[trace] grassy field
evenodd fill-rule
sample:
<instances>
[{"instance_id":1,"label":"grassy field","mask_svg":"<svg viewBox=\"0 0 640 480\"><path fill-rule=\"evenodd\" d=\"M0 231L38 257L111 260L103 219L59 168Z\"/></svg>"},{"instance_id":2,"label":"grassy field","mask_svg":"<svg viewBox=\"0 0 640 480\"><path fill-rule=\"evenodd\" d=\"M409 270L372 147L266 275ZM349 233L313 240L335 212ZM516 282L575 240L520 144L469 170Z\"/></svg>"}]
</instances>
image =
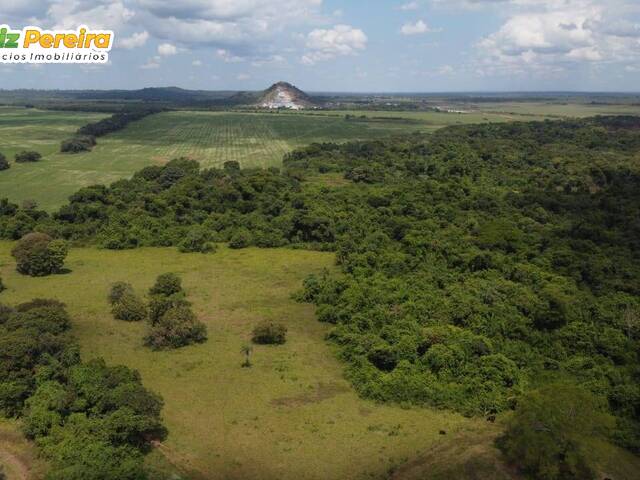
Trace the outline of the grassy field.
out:
<instances>
[{"instance_id":1,"label":"grassy field","mask_svg":"<svg viewBox=\"0 0 640 480\"><path fill-rule=\"evenodd\" d=\"M161 449L180 472L190 473L192 478L257 479L310 479L381 478L423 450L448 441L459 433L484 428L487 422L465 419L453 413L378 405L359 399L342 376L341 366L324 340L326 326L315 320L312 307L293 302L289 295L298 288L306 273L332 267L333 254L301 251L252 249L239 251L223 249L212 255L177 254L173 249L146 249L118 252L74 248L67 263L72 273L44 278L29 278L15 274L7 242L0 246L0 272L9 289L0 295L1 302L14 303L37 297L57 297L66 303L74 320L74 331L81 341L84 358L103 356L111 363L125 364L141 371L145 385L160 393L165 399L164 417L171 434ZM179 272L197 314L209 327L208 343L171 352L152 352L141 345L145 325L113 321L105 297L111 282L128 279L140 292L145 292L159 273L170 271ZM288 341L283 347L254 347L253 368L241 368L241 346L247 342L253 325L261 319L273 319L288 325Z\"/></svg>"},{"instance_id":2,"label":"grassy field","mask_svg":"<svg viewBox=\"0 0 640 480\"><path fill-rule=\"evenodd\" d=\"M484 103L475 105L480 111L489 114L500 114L517 115L529 118L542 116L554 118L572 117L581 118L598 115L640 115L640 105L618 104L565 103L553 102L498 102L494 103Z\"/></svg>"}]
</instances>

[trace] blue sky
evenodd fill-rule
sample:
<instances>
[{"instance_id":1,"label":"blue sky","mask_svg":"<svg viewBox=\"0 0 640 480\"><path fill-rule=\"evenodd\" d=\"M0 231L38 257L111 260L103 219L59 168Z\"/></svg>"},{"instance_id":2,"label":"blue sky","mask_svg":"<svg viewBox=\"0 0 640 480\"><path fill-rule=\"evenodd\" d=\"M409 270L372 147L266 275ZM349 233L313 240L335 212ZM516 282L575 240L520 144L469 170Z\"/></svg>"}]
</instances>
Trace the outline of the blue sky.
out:
<instances>
[{"instance_id":1,"label":"blue sky","mask_svg":"<svg viewBox=\"0 0 640 480\"><path fill-rule=\"evenodd\" d=\"M289 81L308 91L388 91L401 92L575 90L580 91L640 91L640 0L295 0L54 0L28 0L3 5L1 22L16 28L31 24L46 28L76 28L79 24L114 30L116 39L108 65L0 65L4 88L136 88L173 85L192 89L225 90L261 89L278 80Z\"/></svg>"}]
</instances>

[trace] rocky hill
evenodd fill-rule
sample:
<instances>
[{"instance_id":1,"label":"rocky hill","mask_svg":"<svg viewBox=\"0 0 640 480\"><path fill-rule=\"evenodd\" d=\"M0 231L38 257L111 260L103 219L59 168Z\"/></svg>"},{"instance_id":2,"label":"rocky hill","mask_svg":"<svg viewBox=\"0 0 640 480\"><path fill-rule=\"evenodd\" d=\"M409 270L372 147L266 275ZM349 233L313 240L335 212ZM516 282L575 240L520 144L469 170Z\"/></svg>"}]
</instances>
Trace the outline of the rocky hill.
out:
<instances>
[{"instance_id":1,"label":"rocky hill","mask_svg":"<svg viewBox=\"0 0 640 480\"><path fill-rule=\"evenodd\" d=\"M314 103L307 94L290 83L284 82L278 82L263 92L258 101L257 106L271 109L284 108L296 110L313 107Z\"/></svg>"}]
</instances>

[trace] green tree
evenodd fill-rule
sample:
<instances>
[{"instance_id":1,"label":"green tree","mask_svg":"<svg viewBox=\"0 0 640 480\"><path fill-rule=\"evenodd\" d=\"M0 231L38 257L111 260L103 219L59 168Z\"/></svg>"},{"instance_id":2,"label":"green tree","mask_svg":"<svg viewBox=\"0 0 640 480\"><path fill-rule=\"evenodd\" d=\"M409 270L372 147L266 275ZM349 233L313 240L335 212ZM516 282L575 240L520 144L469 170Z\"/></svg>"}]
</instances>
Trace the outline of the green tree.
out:
<instances>
[{"instance_id":1,"label":"green tree","mask_svg":"<svg viewBox=\"0 0 640 480\"><path fill-rule=\"evenodd\" d=\"M252 342L259 344L285 344L287 329L284 325L268 321L263 321L256 326L253 331Z\"/></svg>"},{"instance_id":2,"label":"green tree","mask_svg":"<svg viewBox=\"0 0 640 480\"><path fill-rule=\"evenodd\" d=\"M12 250L12 256L16 259L18 272L26 275L35 276L44 276L61 272L68 251L66 242L52 239L49 235L37 232L24 235Z\"/></svg>"},{"instance_id":3,"label":"green tree","mask_svg":"<svg viewBox=\"0 0 640 480\"><path fill-rule=\"evenodd\" d=\"M134 293L134 290L130 283L119 281L112 284L107 298L109 303L113 305L117 304L125 294Z\"/></svg>"},{"instance_id":4,"label":"green tree","mask_svg":"<svg viewBox=\"0 0 640 480\"><path fill-rule=\"evenodd\" d=\"M147 307L141 298L133 292L125 292L112 307L112 313L115 319L132 322L144 320L147 316Z\"/></svg>"},{"instance_id":5,"label":"green tree","mask_svg":"<svg viewBox=\"0 0 640 480\"><path fill-rule=\"evenodd\" d=\"M168 309L155 324L151 325L150 330L145 339L145 344L155 350L167 348L178 348L195 343L200 343L206 341L207 337L207 330L205 325L198 320L196 316L188 306L179 306Z\"/></svg>"},{"instance_id":6,"label":"green tree","mask_svg":"<svg viewBox=\"0 0 640 480\"><path fill-rule=\"evenodd\" d=\"M34 151L22 151L15 154L15 161L18 163L39 162L42 157L41 153Z\"/></svg>"},{"instance_id":7,"label":"green tree","mask_svg":"<svg viewBox=\"0 0 640 480\"><path fill-rule=\"evenodd\" d=\"M10 167L10 165L4 154L0 153L0 171L9 169Z\"/></svg>"},{"instance_id":8,"label":"green tree","mask_svg":"<svg viewBox=\"0 0 640 480\"><path fill-rule=\"evenodd\" d=\"M166 273L158 276L155 283L151 288L149 292L150 295L157 295L170 296L179 293L183 291L180 277L174 273Z\"/></svg>"},{"instance_id":9,"label":"green tree","mask_svg":"<svg viewBox=\"0 0 640 480\"><path fill-rule=\"evenodd\" d=\"M587 446L587 442L592 438L605 436L614 423L612 417L606 413L604 404L591 393L576 385L563 383L553 383L528 393L521 398L503 436L498 442L508 459L534 478L542 480L584 480L595 478L595 474Z\"/></svg>"}]
</instances>

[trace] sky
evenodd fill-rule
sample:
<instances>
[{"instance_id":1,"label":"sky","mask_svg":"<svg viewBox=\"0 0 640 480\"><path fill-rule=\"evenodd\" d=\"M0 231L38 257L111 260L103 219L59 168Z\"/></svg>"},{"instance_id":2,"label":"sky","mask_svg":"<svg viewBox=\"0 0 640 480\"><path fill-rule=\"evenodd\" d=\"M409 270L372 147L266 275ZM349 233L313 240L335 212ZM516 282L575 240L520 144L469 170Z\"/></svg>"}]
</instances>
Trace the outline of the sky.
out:
<instances>
[{"instance_id":1,"label":"sky","mask_svg":"<svg viewBox=\"0 0 640 480\"><path fill-rule=\"evenodd\" d=\"M261 90L282 79L311 92L597 91L640 91L640 0L159 0L24 0L20 2L3 2L0 21L17 30L30 24L45 29L74 29L81 25L114 31L116 41L106 65L0 65L3 81L0 88L83 89L135 89L153 86L175 86L191 89L218 90Z\"/></svg>"}]
</instances>

